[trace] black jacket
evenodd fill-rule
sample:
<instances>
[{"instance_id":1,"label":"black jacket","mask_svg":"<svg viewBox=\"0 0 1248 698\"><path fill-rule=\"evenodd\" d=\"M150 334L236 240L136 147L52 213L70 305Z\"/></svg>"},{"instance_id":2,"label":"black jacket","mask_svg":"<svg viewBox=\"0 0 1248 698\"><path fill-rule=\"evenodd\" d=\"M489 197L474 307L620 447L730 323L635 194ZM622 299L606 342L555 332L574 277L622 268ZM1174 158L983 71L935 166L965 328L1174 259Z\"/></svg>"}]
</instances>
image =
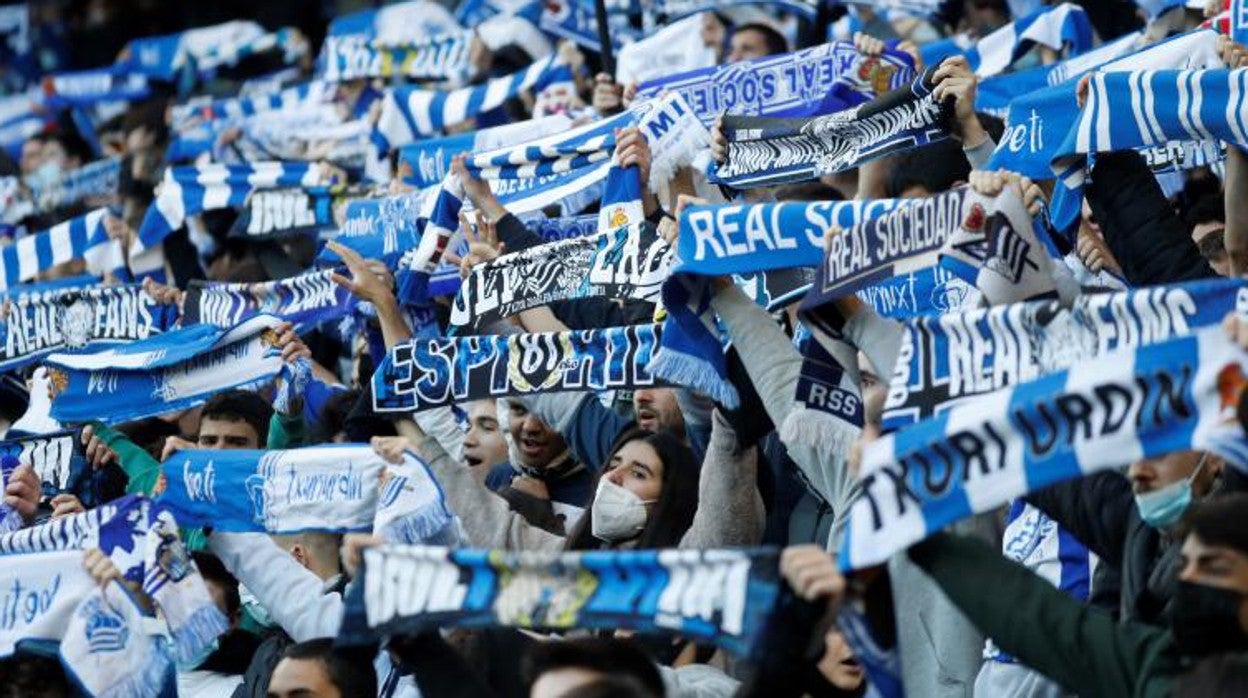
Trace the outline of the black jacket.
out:
<instances>
[{"instance_id":1,"label":"black jacket","mask_svg":"<svg viewBox=\"0 0 1248 698\"><path fill-rule=\"evenodd\" d=\"M1133 150L1097 155L1089 184L1085 187L1085 196L1112 253L1121 266L1127 281L1134 286L1145 286L1208 278L1217 276L1191 239L1191 232L1167 200L1141 155Z\"/></svg>"},{"instance_id":2,"label":"black jacket","mask_svg":"<svg viewBox=\"0 0 1248 698\"><path fill-rule=\"evenodd\" d=\"M1028 496L1027 500L1076 537L1105 564L1119 571L1121 581L1120 620L1141 622L1164 626L1170 602L1177 588L1180 545L1141 520L1128 479L1115 472L1106 472L1060 483Z\"/></svg>"}]
</instances>

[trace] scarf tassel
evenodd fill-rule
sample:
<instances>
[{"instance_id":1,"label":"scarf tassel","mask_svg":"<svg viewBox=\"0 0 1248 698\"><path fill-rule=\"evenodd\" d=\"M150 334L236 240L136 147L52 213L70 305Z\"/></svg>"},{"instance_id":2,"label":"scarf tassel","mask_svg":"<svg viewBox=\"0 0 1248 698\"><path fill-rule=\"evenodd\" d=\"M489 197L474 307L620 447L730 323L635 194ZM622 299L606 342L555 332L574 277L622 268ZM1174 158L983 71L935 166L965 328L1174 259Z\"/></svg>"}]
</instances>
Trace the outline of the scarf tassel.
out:
<instances>
[{"instance_id":1,"label":"scarf tassel","mask_svg":"<svg viewBox=\"0 0 1248 698\"><path fill-rule=\"evenodd\" d=\"M740 404L740 397L734 385L719 377L720 372L715 371L705 359L675 350L669 346L664 346L656 353L649 366L650 373L671 383L687 387L705 395L728 409L736 409Z\"/></svg>"},{"instance_id":2,"label":"scarf tassel","mask_svg":"<svg viewBox=\"0 0 1248 698\"><path fill-rule=\"evenodd\" d=\"M455 529L454 525L455 519L441 502L435 502L421 509L411 512L392 521L383 527L382 535L392 543L405 544L444 545L443 539L454 538Z\"/></svg>"},{"instance_id":3,"label":"scarf tassel","mask_svg":"<svg viewBox=\"0 0 1248 698\"><path fill-rule=\"evenodd\" d=\"M823 448L830 445L837 457L842 459L848 456L852 447L861 434L861 429L842 419L817 410L799 406L788 413L778 433L783 444L799 444L814 448Z\"/></svg>"},{"instance_id":4,"label":"scarf tassel","mask_svg":"<svg viewBox=\"0 0 1248 698\"><path fill-rule=\"evenodd\" d=\"M153 651L147 661L143 662L140 671L133 673L99 694L97 698L144 698L161 694L161 690L169 673L170 664L168 656L164 653L159 651Z\"/></svg>"},{"instance_id":5,"label":"scarf tassel","mask_svg":"<svg viewBox=\"0 0 1248 698\"><path fill-rule=\"evenodd\" d=\"M209 645L230 628L224 615L214 605L206 605L193 612L177 628L170 624L170 628L175 656L178 661L190 661L199 656L203 649Z\"/></svg>"}]
</instances>

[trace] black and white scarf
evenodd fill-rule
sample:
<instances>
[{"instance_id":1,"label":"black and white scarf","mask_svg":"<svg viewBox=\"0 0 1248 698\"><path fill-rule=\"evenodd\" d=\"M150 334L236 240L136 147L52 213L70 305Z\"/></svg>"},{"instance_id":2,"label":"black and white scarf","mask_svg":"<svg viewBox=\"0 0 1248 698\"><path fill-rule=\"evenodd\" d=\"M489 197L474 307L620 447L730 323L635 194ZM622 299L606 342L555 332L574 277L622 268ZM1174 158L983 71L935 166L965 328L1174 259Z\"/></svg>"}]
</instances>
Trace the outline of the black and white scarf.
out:
<instances>
[{"instance_id":1,"label":"black and white scarf","mask_svg":"<svg viewBox=\"0 0 1248 698\"><path fill-rule=\"evenodd\" d=\"M672 262L672 248L656 234L652 225L641 223L619 228L588 237L550 243L503 256L474 268L462 285L451 309L450 324L460 327L489 323L554 301L593 297L655 301Z\"/></svg>"},{"instance_id":2,"label":"black and white scarf","mask_svg":"<svg viewBox=\"0 0 1248 698\"><path fill-rule=\"evenodd\" d=\"M724 116L723 130L728 140L727 160L712 172L717 181L738 188L764 186L808 180L854 168L881 156L943 140L947 137L952 110L949 104L938 102L932 94L934 68L929 68L908 86L887 93L868 103L825 116L794 119Z\"/></svg>"}]
</instances>

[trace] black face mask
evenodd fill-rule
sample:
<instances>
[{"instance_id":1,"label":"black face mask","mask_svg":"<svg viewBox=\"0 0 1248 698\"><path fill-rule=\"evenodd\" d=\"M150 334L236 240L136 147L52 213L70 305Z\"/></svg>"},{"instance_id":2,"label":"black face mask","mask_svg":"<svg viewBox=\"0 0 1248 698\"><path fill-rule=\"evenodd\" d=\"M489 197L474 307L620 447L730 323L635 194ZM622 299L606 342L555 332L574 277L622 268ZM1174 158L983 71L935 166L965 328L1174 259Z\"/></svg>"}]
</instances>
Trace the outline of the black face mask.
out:
<instances>
[{"instance_id":1,"label":"black face mask","mask_svg":"<svg viewBox=\"0 0 1248 698\"><path fill-rule=\"evenodd\" d=\"M1241 627L1239 621L1239 611L1245 596L1234 591L1181 581L1173 601L1171 625L1177 647L1184 656L1198 658L1224 652L1248 650L1248 635Z\"/></svg>"}]
</instances>

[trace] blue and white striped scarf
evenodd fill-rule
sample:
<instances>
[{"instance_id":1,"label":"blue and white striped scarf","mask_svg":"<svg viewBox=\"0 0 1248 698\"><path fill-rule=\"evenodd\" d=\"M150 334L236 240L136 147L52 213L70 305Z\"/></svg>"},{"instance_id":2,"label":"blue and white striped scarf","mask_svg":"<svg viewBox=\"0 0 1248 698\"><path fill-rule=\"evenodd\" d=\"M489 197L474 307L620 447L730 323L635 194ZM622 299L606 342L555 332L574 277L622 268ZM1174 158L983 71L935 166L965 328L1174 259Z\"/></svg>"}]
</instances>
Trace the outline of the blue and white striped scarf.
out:
<instances>
[{"instance_id":1,"label":"blue and white striped scarf","mask_svg":"<svg viewBox=\"0 0 1248 698\"><path fill-rule=\"evenodd\" d=\"M400 77L419 80L447 81L459 84L466 81L470 72L469 47L473 34L469 30L430 37L424 41L403 45L379 45L374 41L357 37L327 37L318 60L321 79L333 82L369 78L389 78Z\"/></svg>"},{"instance_id":2,"label":"blue and white striped scarf","mask_svg":"<svg viewBox=\"0 0 1248 698\"><path fill-rule=\"evenodd\" d=\"M1074 128L1080 117L1075 96L1076 78L1081 75L1073 71L1064 82L1017 97L1010 105L1006 130L985 169L1005 169L1025 175L1036 181L1054 178L1052 163L1067 136ZM1217 33L1207 29L1197 29L1100 65L1099 70L1106 73L1215 67L1222 65L1215 49Z\"/></svg>"},{"instance_id":3,"label":"blue and white striped scarf","mask_svg":"<svg viewBox=\"0 0 1248 698\"><path fill-rule=\"evenodd\" d=\"M1204 141L1217 140L1248 146L1248 122L1243 115L1243 102L1248 91L1248 69L1232 70L1158 71L1094 74L1089 85L1087 100L1075 126L1058 148L1053 161L1053 170L1071 186L1081 185L1087 156L1099 152L1162 146L1175 141ZM1184 163L1188 167L1210 164L1206 162Z\"/></svg>"},{"instance_id":4,"label":"blue and white striped scarf","mask_svg":"<svg viewBox=\"0 0 1248 698\"><path fill-rule=\"evenodd\" d=\"M669 91L679 92L701 121L708 126L723 114L751 116L806 117L836 112L866 102L876 96L910 84L915 75L910 55L889 49L879 58L864 57L848 42L833 42L795 52L696 70L660 78L641 84L637 99L650 99Z\"/></svg>"},{"instance_id":5,"label":"blue and white striped scarf","mask_svg":"<svg viewBox=\"0 0 1248 698\"><path fill-rule=\"evenodd\" d=\"M88 198L111 197L116 196L120 177L121 157L113 157L96 161L68 172L53 186L45 188L32 187L33 197L42 210L47 211L77 203Z\"/></svg>"},{"instance_id":6,"label":"blue and white striped scarf","mask_svg":"<svg viewBox=\"0 0 1248 698\"><path fill-rule=\"evenodd\" d=\"M0 250L0 290L12 289L57 265L85 258L89 270L96 275L113 271L118 267L120 249L109 239L104 226L104 217L109 214L106 208L100 208L60 223L47 230L29 235Z\"/></svg>"},{"instance_id":7,"label":"blue and white striped scarf","mask_svg":"<svg viewBox=\"0 0 1248 698\"><path fill-rule=\"evenodd\" d=\"M311 271L292 277L261 283L227 283L192 280L188 286L182 308L182 324L205 323L227 328L258 315L270 315L292 323L296 326L297 331L308 331L322 323L340 319L352 311L355 304L349 292L331 279L334 269Z\"/></svg>"},{"instance_id":8,"label":"blue and white striped scarf","mask_svg":"<svg viewBox=\"0 0 1248 698\"><path fill-rule=\"evenodd\" d=\"M501 106L524 90L536 90L567 74L568 68L556 55L535 62L528 67L511 75L491 79L484 84L448 91L415 87L396 87L387 91L382 102L381 113L373 135L373 141L379 153L383 154L424 137L438 134L447 127L462 123Z\"/></svg>"},{"instance_id":9,"label":"blue and white striped scarf","mask_svg":"<svg viewBox=\"0 0 1248 698\"><path fill-rule=\"evenodd\" d=\"M39 480L41 486L40 500L46 500L60 493L67 492L76 495L86 507L94 507L98 502L91 484L91 470L84 458L79 430L67 430L43 434L18 437L0 441L0 458L11 459L16 464L31 466ZM7 484L11 469L6 464L4 477ZM23 525L19 518L15 527L6 530L15 530ZM7 509L4 505L0 505L0 510Z\"/></svg>"},{"instance_id":10,"label":"blue and white striped scarf","mask_svg":"<svg viewBox=\"0 0 1248 698\"><path fill-rule=\"evenodd\" d=\"M373 520L373 532L389 543L458 547L467 537L458 518L450 510L445 500L445 493L425 462L409 451L401 464L387 463L382 478L376 513Z\"/></svg>"},{"instance_id":11,"label":"blue and white striped scarf","mask_svg":"<svg viewBox=\"0 0 1248 698\"><path fill-rule=\"evenodd\" d=\"M728 142L726 161L712 172L716 181L736 188L765 186L808 180L854 168L884 155L942 140L948 137L947 129L952 113L949 100L938 102L932 94L934 68L929 68L908 86L887 93L870 102L829 115L805 119L726 116L723 120L723 130Z\"/></svg>"},{"instance_id":12,"label":"blue and white striped scarf","mask_svg":"<svg viewBox=\"0 0 1248 698\"><path fill-rule=\"evenodd\" d=\"M1066 48L1072 56L1080 54L1093 47L1093 29L1085 11L1076 4L1064 3L1056 6L1041 8L1030 14L1000 28L984 37L973 45L962 47L961 37L930 43L921 49L924 62L933 66L948 56L961 54L966 56L968 63L978 76L987 77L1002 73L1037 44L1059 51Z\"/></svg>"},{"instance_id":13,"label":"blue and white striped scarf","mask_svg":"<svg viewBox=\"0 0 1248 698\"><path fill-rule=\"evenodd\" d=\"M266 532L272 534L291 534L314 530L340 533L371 531L379 504L379 483L390 466L368 445L337 445L289 450L180 451L162 465L163 490L158 503L168 507L184 525L207 526L226 532ZM414 456L407 455L404 466L423 466ZM399 493L386 491L395 498Z\"/></svg>"},{"instance_id":14,"label":"blue and white striped scarf","mask_svg":"<svg viewBox=\"0 0 1248 698\"><path fill-rule=\"evenodd\" d=\"M261 96L251 97L233 97L214 100L198 99L174 106L171 110L171 129L182 132L207 121L234 121L260 114L300 109L325 102L333 95L333 83L313 81Z\"/></svg>"},{"instance_id":15,"label":"blue and white striped scarf","mask_svg":"<svg viewBox=\"0 0 1248 698\"><path fill-rule=\"evenodd\" d=\"M196 325L155 336L143 341L90 353L74 354L51 354L46 360L53 397L51 417L63 423L80 423L99 419L112 424L173 412L201 404L215 394L226 390L265 383L284 370L274 330L281 322L276 318L261 314L227 330L208 325Z\"/></svg>"},{"instance_id":16,"label":"blue and white striped scarf","mask_svg":"<svg viewBox=\"0 0 1248 698\"><path fill-rule=\"evenodd\" d=\"M477 154L467 159L466 165L474 176L487 180L503 205L512 213L521 214L537 210L583 192L605 179L610 169L615 143L615 130L628 126L638 126L646 137L652 154L650 186L652 191L660 191L680 166L687 165L709 145L709 134L680 95L671 92L658 99L633 105L619 115L582 126L565 133L544 138L528 143Z\"/></svg>"},{"instance_id":17,"label":"blue and white striped scarf","mask_svg":"<svg viewBox=\"0 0 1248 698\"><path fill-rule=\"evenodd\" d=\"M144 593L154 601L171 635L176 659L183 662L197 656L228 628L228 621L216 607L194 563L179 539L179 529L174 517L164 508L140 496L131 495L83 512L53 519L43 524L0 535L0 567L10 569L16 566L35 568L32 555L75 550L77 567L82 570L81 551L96 547L111 558L126 581L140 585Z\"/></svg>"},{"instance_id":18,"label":"blue and white striped scarf","mask_svg":"<svg viewBox=\"0 0 1248 698\"><path fill-rule=\"evenodd\" d=\"M627 629L643 633L673 632L696 641L713 643L745 658L757 658L765 647L767 634L777 627L774 617L786 588L779 576L779 551L773 548L560 552L449 550L445 548L389 545L365 549L360 582L349 589L338 642L349 645L374 644L381 638L445 627L518 627L537 630ZM430 595L411 594L411 582L431 590Z\"/></svg>"},{"instance_id":19,"label":"blue and white striped scarf","mask_svg":"<svg viewBox=\"0 0 1248 698\"><path fill-rule=\"evenodd\" d=\"M132 251L137 252L160 243L169 234L183 226L186 217L213 210L242 207L248 195L257 190L296 186L307 187L335 184L327 170L318 164L282 162L258 162L249 164L190 166L166 168L158 194L144 216Z\"/></svg>"},{"instance_id":20,"label":"blue and white striped scarf","mask_svg":"<svg viewBox=\"0 0 1248 698\"><path fill-rule=\"evenodd\" d=\"M156 303L139 285L121 286L97 286L16 295L0 320L0 371L16 370L55 351L77 351L87 347L144 340L173 326L178 318L177 306Z\"/></svg>"},{"instance_id":21,"label":"blue and white striped scarf","mask_svg":"<svg viewBox=\"0 0 1248 698\"><path fill-rule=\"evenodd\" d=\"M662 289L663 304L667 311L660 350L649 368L655 376L693 389L731 408L739 404L739 394L728 379L721 338L714 314L710 308L711 293L709 277L819 265L823 257L823 233L834 224L845 229L866 218L895 208L901 200L763 204L692 207L682 212L676 263Z\"/></svg>"},{"instance_id":22,"label":"blue and white striped scarf","mask_svg":"<svg viewBox=\"0 0 1248 698\"><path fill-rule=\"evenodd\" d=\"M901 358L892 375L882 420L888 431L925 419L984 393L1025 382L1104 353L1163 341L1218 324L1236 307L1237 294L1248 294L1244 281L1220 279L1161 286L1110 294L1081 295L1067 308L1054 299L1012 304L916 319L906 322Z\"/></svg>"},{"instance_id":23,"label":"blue and white striped scarf","mask_svg":"<svg viewBox=\"0 0 1248 698\"><path fill-rule=\"evenodd\" d=\"M1248 354L1228 339L1220 326L1144 347L1105 353L1067 369L974 398L937 416L877 440L865 449L860 478L863 492L852 508L839 561L846 571L883 563L889 556L960 519L997 508L1008 501L1061 481L1186 449L1213 451L1239 470L1248 470L1248 444L1235 411L1247 384Z\"/></svg>"},{"instance_id":24,"label":"blue and white striped scarf","mask_svg":"<svg viewBox=\"0 0 1248 698\"><path fill-rule=\"evenodd\" d=\"M565 115L560 114L444 137L426 139L401 147L398 152L397 177L404 183L420 189L440 184L449 173L453 157L461 153L478 153L515 145L569 131L572 127L572 121Z\"/></svg>"},{"instance_id":25,"label":"blue and white striped scarf","mask_svg":"<svg viewBox=\"0 0 1248 698\"><path fill-rule=\"evenodd\" d=\"M662 332L659 325L638 325L566 332L417 339L393 347L378 366L372 378L374 410L381 412L413 412L480 399L558 391L629 389L659 384L649 369Z\"/></svg>"},{"instance_id":26,"label":"blue and white striped scarf","mask_svg":"<svg viewBox=\"0 0 1248 698\"><path fill-rule=\"evenodd\" d=\"M280 29L274 32L267 32L256 22L238 20L207 27L202 27L172 34L131 40L123 50L122 56L115 65L116 69L136 73L167 82L172 81L184 70L193 70L202 75L221 67L230 66L249 56L275 49L281 49L286 63L292 63L307 51L306 41L297 41L291 29Z\"/></svg>"},{"instance_id":27,"label":"blue and white striped scarf","mask_svg":"<svg viewBox=\"0 0 1248 698\"><path fill-rule=\"evenodd\" d=\"M390 41L414 41L460 29L453 16L438 4L417 0L409 2L397 2L374 9L368 9L337 16L328 24L327 37L357 36L368 39L383 38Z\"/></svg>"}]
</instances>

